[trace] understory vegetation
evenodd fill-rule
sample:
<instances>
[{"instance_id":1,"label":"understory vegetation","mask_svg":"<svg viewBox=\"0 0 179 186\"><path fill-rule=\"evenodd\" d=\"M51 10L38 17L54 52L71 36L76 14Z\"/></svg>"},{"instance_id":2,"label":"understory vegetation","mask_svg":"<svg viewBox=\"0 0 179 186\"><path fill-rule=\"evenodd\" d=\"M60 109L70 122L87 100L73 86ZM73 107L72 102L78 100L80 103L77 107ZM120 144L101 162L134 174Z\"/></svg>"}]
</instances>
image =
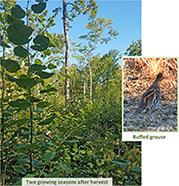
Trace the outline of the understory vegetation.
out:
<instances>
[{"instance_id":1,"label":"understory vegetation","mask_svg":"<svg viewBox=\"0 0 179 186\"><path fill-rule=\"evenodd\" d=\"M47 16L48 11L46 8L47 1L36 0L33 5L31 1L27 0L27 7L25 8L17 4L15 0L5 0L0 3L1 9L1 62L1 138L1 185L21 185L21 181L23 177L34 178L58 178L63 177L74 178L83 177L108 178L113 177L113 185L141 185L141 142L122 142L122 130L121 126L122 120L122 70L118 60L121 58L121 52L115 49L111 49L104 55L92 53L99 45L107 43L118 34L112 27L112 20L108 20L104 18L96 18L97 9L97 5L95 1L76 1L72 4L70 14L67 14L67 9L64 8L70 5L63 0L63 10L58 7L55 8L51 17ZM82 43L73 43L69 40L66 28L80 13L91 15L86 27L88 33L80 37ZM50 33L49 30L55 23L55 17L63 11L64 34ZM72 58L78 63L69 64L69 52L73 52ZM104 29L108 29L108 35L103 37ZM134 42L127 51L135 47ZM73 49L68 48L69 42ZM64 22L66 18L69 22Z\"/></svg>"}]
</instances>

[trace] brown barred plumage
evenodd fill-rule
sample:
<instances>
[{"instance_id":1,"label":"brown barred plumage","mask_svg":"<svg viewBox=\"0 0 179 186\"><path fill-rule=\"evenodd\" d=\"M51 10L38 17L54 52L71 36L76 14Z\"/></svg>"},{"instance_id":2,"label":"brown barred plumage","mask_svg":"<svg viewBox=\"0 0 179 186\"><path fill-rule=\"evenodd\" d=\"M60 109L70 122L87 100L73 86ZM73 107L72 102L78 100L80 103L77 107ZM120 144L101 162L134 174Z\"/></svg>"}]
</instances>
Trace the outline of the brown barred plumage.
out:
<instances>
[{"instance_id":1,"label":"brown barred plumage","mask_svg":"<svg viewBox=\"0 0 179 186\"><path fill-rule=\"evenodd\" d=\"M137 108L133 114L133 115L137 115L140 112L145 109L149 106L150 106L150 110L154 109L160 101L161 99L161 92L160 87L158 83L164 79L163 74L161 73L159 73L156 78L152 85L150 86L142 96L141 100L140 100L138 108Z\"/></svg>"}]
</instances>

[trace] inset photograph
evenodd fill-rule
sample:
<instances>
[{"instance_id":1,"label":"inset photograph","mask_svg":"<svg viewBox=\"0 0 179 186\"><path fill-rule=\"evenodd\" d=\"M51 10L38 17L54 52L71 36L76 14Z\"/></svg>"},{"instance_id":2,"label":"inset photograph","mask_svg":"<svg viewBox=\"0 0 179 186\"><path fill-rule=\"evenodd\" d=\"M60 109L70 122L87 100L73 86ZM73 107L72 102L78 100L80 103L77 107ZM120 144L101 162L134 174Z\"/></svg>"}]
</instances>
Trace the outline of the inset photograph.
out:
<instances>
[{"instance_id":1,"label":"inset photograph","mask_svg":"<svg viewBox=\"0 0 179 186\"><path fill-rule=\"evenodd\" d=\"M124 57L123 60L123 131L162 131L169 131L174 132L178 130L177 125L177 99L178 81L177 83L178 75L178 67L177 58L153 58L131 57Z\"/></svg>"}]
</instances>

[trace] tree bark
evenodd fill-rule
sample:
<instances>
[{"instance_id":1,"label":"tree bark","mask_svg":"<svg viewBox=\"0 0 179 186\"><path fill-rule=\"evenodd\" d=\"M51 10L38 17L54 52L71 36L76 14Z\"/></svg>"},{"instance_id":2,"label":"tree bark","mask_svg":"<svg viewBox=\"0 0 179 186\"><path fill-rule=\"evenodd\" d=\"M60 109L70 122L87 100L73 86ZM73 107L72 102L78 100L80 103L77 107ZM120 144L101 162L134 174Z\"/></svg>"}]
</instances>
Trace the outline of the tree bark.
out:
<instances>
[{"instance_id":1,"label":"tree bark","mask_svg":"<svg viewBox=\"0 0 179 186\"><path fill-rule=\"evenodd\" d=\"M92 71L90 62L91 54L92 49L91 49L88 56L89 72L90 80L90 101L92 104Z\"/></svg>"},{"instance_id":2,"label":"tree bark","mask_svg":"<svg viewBox=\"0 0 179 186\"><path fill-rule=\"evenodd\" d=\"M83 95L85 99L86 91L86 80L84 80L83 89Z\"/></svg>"},{"instance_id":3,"label":"tree bark","mask_svg":"<svg viewBox=\"0 0 179 186\"><path fill-rule=\"evenodd\" d=\"M65 70L65 74L68 75L69 73L67 69L69 68L70 64L69 59L70 49L70 45L68 31L67 13L67 5L66 0L63 0L63 21L64 33L66 46L65 59L65 65L66 69ZM66 76L65 83L65 102L67 105L67 100L68 100L70 96L69 89L70 83L70 79L67 77Z\"/></svg>"}]
</instances>

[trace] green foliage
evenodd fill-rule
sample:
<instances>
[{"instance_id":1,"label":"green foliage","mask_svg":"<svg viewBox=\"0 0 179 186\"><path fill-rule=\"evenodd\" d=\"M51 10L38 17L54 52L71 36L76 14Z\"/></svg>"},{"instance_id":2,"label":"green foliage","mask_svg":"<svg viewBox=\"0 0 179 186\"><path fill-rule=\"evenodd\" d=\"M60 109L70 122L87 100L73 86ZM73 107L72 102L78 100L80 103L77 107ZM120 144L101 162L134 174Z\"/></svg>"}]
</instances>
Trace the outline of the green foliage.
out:
<instances>
[{"instance_id":1,"label":"green foliage","mask_svg":"<svg viewBox=\"0 0 179 186\"><path fill-rule=\"evenodd\" d=\"M125 53L124 54L128 56L141 56L142 54L142 50L141 46L142 44L141 40L136 40L138 41L132 41L132 44L127 48Z\"/></svg>"},{"instance_id":2,"label":"green foliage","mask_svg":"<svg viewBox=\"0 0 179 186\"><path fill-rule=\"evenodd\" d=\"M33 31L33 29L29 26L25 26L23 21L13 16L8 15L7 17L7 21L9 24L8 29L7 27L7 32L9 40L15 44L18 45L20 45L28 43L30 40L29 38Z\"/></svg>"},{"instance_id":3,"label":"green foliage","mask_svg":"<svg viewBox=\"0 0 179 186\"><path fill-rule=\"evenodd\" d=\"M48 37L47 37L43 35L37 35L36 38L35 37L33 41L35 45L31 46L32 49L40 51L43 51L47 49L49 45L49 41L50 42Z\"/></svg>"},{"instance_id":4,"label":"green foliage","mask_svg":"<svg viewBox=\"0 0 179 186\"><path fill-rule=\"evenodd\" d=\"M2 84L1 82L2 92L1 98L3 109L1 110L2 124L2 129L1 133L2 139L2 173L3 185L21 185L21 177L112 177L115 185L141 185L141 147L140 142L121 142L121 135L122 107L121 99L122 95L122 71L118 61L121 56L120 51L114 49L102 56L98 55L91 57L90 61L92 66L93 92L93 101L91 102L89 98L89 87L88 83L89 79L88 73L89 68L83 62L85 56L78 56L81 65L75 64L68 68L70 83L70 96L66 108L64 98L65 70L64 66L60 69L59 65L64 61L64 36L61 34L51 33L47 32L47 28L53 26L53 19L56 14L47 19L46 3L42 0L36 0L37 4L31 6L33 11L29 10L25 13L21 6L15 5L15 1L4 1L5 8L2 17L3 37L1 37L3 50L3 54L1 60L2 72ZM87 36L91 42L97 46L95 42L107 42L111 39L106 36L101 37L104 25L108 27L109 36L115 37L118 34L112 28L112 20L108 20L104 18L99 18L93 22L89 22L88 26L91 31ZM95 17L97 10L97 5L95 1L87 1L74 1L72 11L68 16L77 16L77 14L90 12L91 19ZM85 54L90 52L79 45L79 49ZM26 15L29 22L28 27L22 19ZM4 47L9 48L10 54L5 53ZM95 38L94 33L95 33L101 38ZM33 35L33 44L30 40ZM47 21L46 26L43 21ZM75 11L76 15L72 15Z\"/></svg>"},{"instance_id":5,"label":"green foliage","mask_svg":"<svg viewBox=\"0 0 179 186\"><path fill-rule=\"evenodd\" d=\"M14 48L14 50L15 55L17 55L17 56L26 58L28 55L28 50L27 50L21 46L20 45Z\"/></svg>"},{"instance_id":6,"label":"green foliage","mask_svg":"<svg viewBox=\"0 0 179 186\"><path fill-rule=\"evenodd\" d=\"M46 3L44 2L40 2L37 4L32 5L32 7L31 7L34 12L39 14L40 13L44 10L45 10L46 7Z\"/></svg>"},{"instance_id":7,"label":"green foliage","mask_svg":"<svg viewBox=\"0 0 179 186\"><path fill-rule=\"evenodd\" d=\"M1 60L1 65L9 72L14 73L12 72L17 72L20 68L20 66L17 61L13 60L9 58L10 59L5 60Z\"/></svg>"},{"instance_id":8,"label":"green foliage","mask_svg":"<svg viewBox=\"0 0 179 186\"><path fill-rule=\"evenodd\" d=\"M25 11L18 5L14 5L16 6L12 8L11 11L12 16L17 17L15 18L22 19L24 16L25 18Z\"/></svg>"}]
</instances>

